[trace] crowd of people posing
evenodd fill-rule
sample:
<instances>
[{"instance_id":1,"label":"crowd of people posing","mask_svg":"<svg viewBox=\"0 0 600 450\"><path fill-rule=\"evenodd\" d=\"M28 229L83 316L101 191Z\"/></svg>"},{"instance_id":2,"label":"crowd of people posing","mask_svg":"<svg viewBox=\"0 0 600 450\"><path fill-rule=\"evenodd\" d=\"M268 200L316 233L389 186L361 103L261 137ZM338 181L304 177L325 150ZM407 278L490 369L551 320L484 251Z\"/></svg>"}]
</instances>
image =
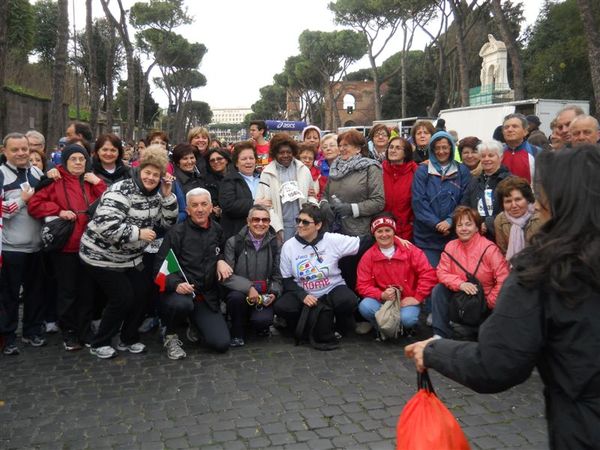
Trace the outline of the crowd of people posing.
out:
<instances>
[{"instance_id":1,"label":"crowd of people posing","mask_svg":"<svg viewBox=\"0 0 600 450\"><path fill-rule=\"evenodd\" d=\"M525 247L547 219L536 207L532 184L536 155L543 150L527 142L527 119L511 113L502 124L503 142L467 137L458 141L444 130L436 130L429 121L416 122L408 139L382 125L373 126L368 140L356 130L323 135L315 125L305 128L300 142L282 132L267 141L264 121L251 122L250 133L253 139L236 143L231 150L213 145L207 129L192 128L186 142L170 147L167 134L156 131L140 142L136 160L125 160L121 138L111 133L92 138L81 124L72 124L58 164L47 161L43 136L36 132L7 134L3 142L2 187L2 267L0 279L0 331L5 356L19 354L16 336L21 298L23 303L22 342L35 347L46 345L46 332L60 330L67 352L89 347L93 356L110 358L121 352L141 353L146 350L140 334L159 325L168 358L185 358L181 336L220 352L244 345L249 335L258 339L271 335L273 323L317 344L335 345L345 335L354 332L380 337L376 315L384 303L400 297L402 332L409 335L420 323L420 313L429 314L435 337L451 338L465 332L448 314L454 293L483 294L490 312L509 271L511 259ZM331 321L303 328L307 315L317 307L331 312ZM65 242L57 248L51 241L63 237Z\"/></svg>"}]
</instances>

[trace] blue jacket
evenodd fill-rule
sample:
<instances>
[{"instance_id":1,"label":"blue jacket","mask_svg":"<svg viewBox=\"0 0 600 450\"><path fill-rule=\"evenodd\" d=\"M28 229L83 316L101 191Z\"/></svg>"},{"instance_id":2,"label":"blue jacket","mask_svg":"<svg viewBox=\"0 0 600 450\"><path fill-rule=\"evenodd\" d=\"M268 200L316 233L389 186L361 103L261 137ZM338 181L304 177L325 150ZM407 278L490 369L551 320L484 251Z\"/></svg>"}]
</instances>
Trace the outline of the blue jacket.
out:
<instances>
[{"instance_id":1,"label":"blue jacket","mask_svg":"<svg viewBox=\"0 0 600 450\"><path fill-rule=\"evenodd\" d=\"M421 164L415 173L412 186L412 205L415 216L413 231L414 241L419 248L426 249L443 250L445 244L452 239L452 235L444 236L436 231L436 225L445 219L452 226L452 215L456 207L463 203L463 197L471 179L470 171L466 166L451 159L448 166L442 168L433 151L435 142L442 138L448 139L453 148L449 157L454 156L454 141L451 135L441 130L432 136L429 149L429 161Z\"/></svg>"}]
</instances>

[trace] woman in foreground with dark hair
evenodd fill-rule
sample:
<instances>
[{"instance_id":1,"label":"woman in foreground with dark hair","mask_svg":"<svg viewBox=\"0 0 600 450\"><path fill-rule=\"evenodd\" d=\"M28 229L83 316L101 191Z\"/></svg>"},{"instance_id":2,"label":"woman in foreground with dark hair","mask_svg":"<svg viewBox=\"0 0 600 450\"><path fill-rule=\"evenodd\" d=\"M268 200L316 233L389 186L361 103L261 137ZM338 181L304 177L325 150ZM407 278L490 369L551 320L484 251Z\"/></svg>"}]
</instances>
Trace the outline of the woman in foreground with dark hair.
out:
<instances>
[{"instance_id":1,"label":"woman in foreground with dark hair","mask_svg":"<svg viewBox=\"0 0 600 450\"><path fill-rule=\"evenodd\" d=\"M538 199L537 208L542 216L548 219L529 245L513 258L513 271L502 288L493 313L479 329L479 342L459 342L446 339L421 341L405 347L406 356L414 359L419 372L430 368L481 393L500 392L525 381L536 366L545 384L546 414L551 449L598 449L600 434L600 337L600 176L600 148L596 145L585 145L574 149L566 149L559 152L542 152L536 160L535 186Z\"/></svg>"}]
</instances>

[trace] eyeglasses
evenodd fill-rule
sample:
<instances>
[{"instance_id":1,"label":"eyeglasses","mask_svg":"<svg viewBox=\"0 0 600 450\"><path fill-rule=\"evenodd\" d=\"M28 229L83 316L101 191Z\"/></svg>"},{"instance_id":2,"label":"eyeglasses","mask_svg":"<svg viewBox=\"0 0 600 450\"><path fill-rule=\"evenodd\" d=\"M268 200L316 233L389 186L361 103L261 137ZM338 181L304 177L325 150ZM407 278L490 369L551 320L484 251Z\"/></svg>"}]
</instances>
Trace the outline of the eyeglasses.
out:
<instances>
[{"instance_id":1,"label":"eyeglasses","mask_svg":"<svg viewBox=\"0 0 600 450\"><path fill-rule=\"evenodd\" d=\"M388 134L384 131L381 131L376 133L375 132L374 137L384 137L388 138Z\"/></svg>"},{"instance_id":2,"label":"eyeglasses","mask_svg":"<svg viewBox=\"0 0 600 450\"><path fill-rule=\"evenodd\" d=\"M268 224L272 221L270 220L272 219L268 218L253 217L252 216L251 221L253 224L263 223Z\"/></svg>"},{"instance_id":3,"label":"eyeglasses","mask_svg":"<svg viewBox=\"0 0 600 450\"><path fill-rule=\"evenodd\" d=\"M213 158L209 159L209 163L213 163L220 162L224 161L226 159L223 157L216 157L218 158Z\"/></svg>"},{"instance_id":4,"label":"eyeglasses","mask_svg":"<svg viewBox=\"0 0 600 450\"><path fill-rule=\"evenodd\" d=\"M295 221L297 225L308 226L316 223L313 221L309 221L304 219L296 218Z\"/></svg>"}]
</instances>

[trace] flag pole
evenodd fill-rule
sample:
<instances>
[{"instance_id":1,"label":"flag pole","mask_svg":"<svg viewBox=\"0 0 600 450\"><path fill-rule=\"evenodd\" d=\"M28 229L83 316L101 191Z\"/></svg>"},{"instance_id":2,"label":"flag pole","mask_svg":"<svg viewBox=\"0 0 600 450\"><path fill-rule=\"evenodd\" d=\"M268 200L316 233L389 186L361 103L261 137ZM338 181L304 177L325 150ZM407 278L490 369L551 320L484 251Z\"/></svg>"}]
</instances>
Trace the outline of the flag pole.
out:
<instances>
[{"instance_id":1,"label":"flag pole","mask_svg":"<svg viewBox=\"0 0 600 450\"><path fill-rule=\"evenodd\" d=\"M170 250L173 255L183 277L186 283L190 284L186 276L180 263L179 262L177 257L175 253L171 248ZM195 292L194 292L190 294L192 297L193 299L195 296Z\"/></svg>"}]
</instances>

